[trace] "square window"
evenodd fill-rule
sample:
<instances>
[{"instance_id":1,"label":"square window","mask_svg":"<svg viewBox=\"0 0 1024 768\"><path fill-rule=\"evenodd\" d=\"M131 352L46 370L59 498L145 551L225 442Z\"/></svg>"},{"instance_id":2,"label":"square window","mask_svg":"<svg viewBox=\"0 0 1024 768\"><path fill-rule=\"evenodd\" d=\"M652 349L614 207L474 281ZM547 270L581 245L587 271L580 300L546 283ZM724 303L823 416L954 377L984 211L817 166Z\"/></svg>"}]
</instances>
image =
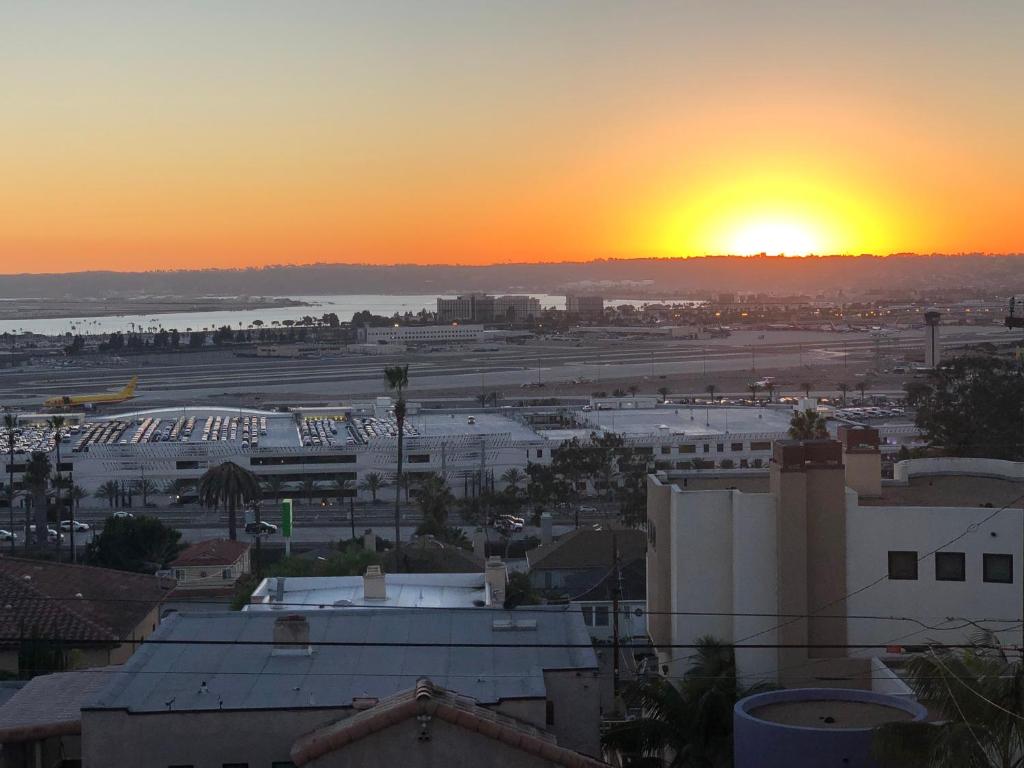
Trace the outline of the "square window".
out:
<instances>
[{"instance_id":1,"label":"square window","mask_svg":"<svg viewBox=\"0 0 1024 768\"><path fill-rule=\"evenodd\" d=\"M716 451L720 453L724 452L724 444L719 442L716 446Z\"/></svg>"},{"instance_id":2,"label":"square window","mask_svg":"<svg viewBox=\"0 0 1024 768\"><path fill-rule=\"evenodd\" d=\"M935 577L937 581L965 581L965 554L957 552L939 552L935 554Z\"/></svg>"},{"instance_id":3,"label":"square window","mask_svg":"<svg viewBox=\"0 0 1024 768\"><path fill-rule=\"evenodd\" d=\"M595 626L608 626L609 622L609 608L606 606L599 606L596 608L595 621Z\"/></svg>"},{"instance_id":4,"label":"square window","mask_svg":"<svg viewBox=\"0 0 1024 768\"><path fill-rule=\"evenodd\" d=\"M918 580L918 557L916 551L888 551L888 578L891 580Z\"/></svg>"},{"instance_id":5,"label":"square window","mask_svg":"<svg viewBox=\"0 0 1024 768\"><path fill-rule=\"evenodd\" d=\"M983 581L993 583L1013 583L1013 556L1009 554L993 554L987 553L983 555Z\"/></svg>"},{"instance_id":6,"label":"square window","mask_svg":"<svg viewBox=\"0 0 1024 768\"><path fill-rule=\"evenodd\" d=\"M735 442L730 444L730 450L733 452L739 452L743 451L743 442Z\"/></svg>"},{"instance_id":7,"label":"square window","mask_svg":"<svg viewBox=\"0 0 1024 768\"><path fill-rule=\"evenodd\" d=\"M710 444L706 443L704 444L703 445L703 453L709 453L710 451Z\"/></svg>"},{"instance_id":8,"label":"square window","mask_svg":"<svg viewBox=\"0 0 1024 768\"><path fill-rule=\"evenodd\" d=\"M669 454L671 451L671 446L663 445L665 446L661 446L660 450L661 454Z\"/></svg>"}]
</instances>

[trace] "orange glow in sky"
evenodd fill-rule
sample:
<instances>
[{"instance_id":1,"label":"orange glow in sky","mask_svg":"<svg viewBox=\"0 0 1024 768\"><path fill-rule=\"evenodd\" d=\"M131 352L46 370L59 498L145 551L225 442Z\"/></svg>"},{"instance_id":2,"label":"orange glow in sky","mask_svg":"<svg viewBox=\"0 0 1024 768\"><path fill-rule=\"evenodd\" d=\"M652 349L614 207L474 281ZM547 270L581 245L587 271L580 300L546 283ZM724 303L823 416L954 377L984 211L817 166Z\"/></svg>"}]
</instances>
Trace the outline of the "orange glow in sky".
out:
<instances>
[{"instance_id":1,"label":"orange glow in sky","mask_svg":"<svg viewBox=\"0 0 1024 768\"><path fill-rule=\"evenodd\" d=\"M1019 202L1024 199L1024 157L1015 128L1024 122L1024 101L1012 98L1024 60L1014 32L1024 26L1024 3L993 1L981 12L970 4L755 2L710 3L580 0L494 4L457 0L295 4L228 0L217 3L8 4L0 12L0 50L4 50L4 116L0 128L0 273L222 267L327 261L381 263L469 263L742 253L1024 252Z\"/></svg>"}]
</instances>

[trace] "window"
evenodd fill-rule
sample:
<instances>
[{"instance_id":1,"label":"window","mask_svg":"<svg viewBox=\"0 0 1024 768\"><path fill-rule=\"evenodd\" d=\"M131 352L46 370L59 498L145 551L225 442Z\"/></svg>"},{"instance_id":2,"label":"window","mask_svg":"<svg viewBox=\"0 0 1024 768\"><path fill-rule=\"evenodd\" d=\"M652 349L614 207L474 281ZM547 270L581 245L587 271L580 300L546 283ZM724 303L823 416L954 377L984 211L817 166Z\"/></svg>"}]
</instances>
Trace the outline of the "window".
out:
<instances>
[{"instance_id":1,"label":"window","mask_svg":"<svg viewBox=\"0 0 1024 768\"><path fill-rule=\"evenodd\" d=\"M537 449L536 452L536 458L541 459L539 458L543 458L543 449Z\"/></svg>"},{"instance_id":2,"label":"window","mask_svg":"<svg viewBox=\"0 0 1024 768\"><path fill-rule=\"evenodd\" d=\"M609 622L609 608L606 606L597 606L596 610L595 621L595 626L608 626Z\"/></svg>"},{"instance_id":3,"label":"window","mask_svg":"<svg viewBox=\"0 0 1024 768\"><path fill-rule=\"evenodd\" d=\"M750 451L767 451L771 450L771 445L770 441L752 441L750 444Z\"/></svg>"},{"instance_id":4,"label":"window","mask_svg":"<svg viewBox=\"0 0 1024 768\"><path fill-rule=\"evenodd\" d=\"M741 442L734 442L730 444L730 450L734 452L740 452L744 450L744 444Z\"/></svg>"},{"instance_id":5,"label":"window","mask_svg":"<svg viewBox=\"0 0 1024 768\"><path fill-rule=\"evenodd\" d=\"M991 583L1013 583L1013 556L1009 554L995 554L985 553L983 556L983 581Z\"/></svg>"},{"instance_id":6,"label":"window","mask_svg":"<svg viewBox=\"0 0 1024 768\"><path fill-rule=\"evenodd\" d=\"M407 460L410 464L415 463L429 463L430 459L430 454L410 454L407 456Z\"/></svg>"},{"instance_id":7,"label":"window","mask_svg":"<svg viewBox=\"0 0 1024 768\"><path fill-rule=\"evenodd\" d=\"M230 580L232 577L232 572L230 568L222 569L222 580Z\"/></svg>"},{"instance_id":8,"label":"window","mask_svg":"<svg viewBox=\"0 0 1024 768\"><path fill-rule=\"evenodd\" d=\"M552 589L552 575L550 571L544 571L544 585L546 589Z\"/></svg>"},{"instance_id":9,"label":"window","mask_svg":"<svg viewBox=\"0 0 1024 768\"><path fill-rule=\"evenodd\" d=\"M888 578L891 580L918 580L918 560L916 551L888 551Z\"/></svg>"},{"instance_id":10,"label":"window","mask_svg":"<svg viewBox=\"0 0 1024 768\"><path fill-rule=\"evenodd\" d=\"M937 552L935 555L935 577L937 581L965 581L965 554L957 552Z\"/></svg>"},{"instance_id":11,"label":"window","mask_svg":"<svg viewBox=\"0 0 1024 768\"><path fill-rule=\"evenodd\" d=\"M593 626L593 606L582 606L582 615L586 626Z\"/></svg>"},{"instance_id":12,"label":"window","mask_svg":"<svg viewBox=\"0 0 1024 768\"><path fill-rule=\"evenodd\" d=\"M661 454L669 454L671 451L671 446L666 445L662 445L660 449Z\"/></svg>"},{"instance_id":13,"label":"window","mask_svg":"<svg viewBox=\"0 0 1024 768\"><path fill-rule=\"evenodd\" d=\"M703 451L703 453L709 453L710 451L710 444L706 443L702 445Z\"/></svg>"},{"instance_id":14,"label":"window","mask_svg":"<svg viewBox=\"0 0 1024 768\"><path fill-rule=\"evenodd\" d=\"M175 579L179 581L183 580L185 577L185 571L182 569L175 569Z\"/></svg>"},{"instance_id":15,"label":"window","mask_svg":"<svg viewBox=\"0 0 1024 768\"><path fill-rule=\"evenodd\" d=\"M725 451L724 450L724 445L723 443L720 443L716 444L716 451L720 453Z\"/></svg>"},{"instance_id":16,"label":"window","mask_svg":"<svg viewBox=\"0 0 1024 768\"><path fill-rule=\"evenodd\" d=\"M678 446L678 452L681 454L692 454L696 452L696 446L692 444L683 444Z\"/></svg>"}]
</instances>

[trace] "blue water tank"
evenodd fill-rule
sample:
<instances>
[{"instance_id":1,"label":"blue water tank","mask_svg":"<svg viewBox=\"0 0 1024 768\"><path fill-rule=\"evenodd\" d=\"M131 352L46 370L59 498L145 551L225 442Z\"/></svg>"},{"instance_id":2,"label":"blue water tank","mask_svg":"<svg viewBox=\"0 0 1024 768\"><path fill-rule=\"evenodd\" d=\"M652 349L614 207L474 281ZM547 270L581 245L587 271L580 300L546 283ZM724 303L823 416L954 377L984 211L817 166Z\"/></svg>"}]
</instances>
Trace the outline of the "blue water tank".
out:
<instances>
[{"instance_id":1,"label":"blue water tank","mask_svg":"<svg viewBox=\"0 0 1024 768\"><path fill-rule=\"evenodd\" d=\"M920 721L926 717L926 709L915 701L863 690L822 688L780 690L750 696L739 701L734 707L734 730L735 768L878 768L878 764L871 756L874 729L886 723Z\"/></svg>"}]
</instances>

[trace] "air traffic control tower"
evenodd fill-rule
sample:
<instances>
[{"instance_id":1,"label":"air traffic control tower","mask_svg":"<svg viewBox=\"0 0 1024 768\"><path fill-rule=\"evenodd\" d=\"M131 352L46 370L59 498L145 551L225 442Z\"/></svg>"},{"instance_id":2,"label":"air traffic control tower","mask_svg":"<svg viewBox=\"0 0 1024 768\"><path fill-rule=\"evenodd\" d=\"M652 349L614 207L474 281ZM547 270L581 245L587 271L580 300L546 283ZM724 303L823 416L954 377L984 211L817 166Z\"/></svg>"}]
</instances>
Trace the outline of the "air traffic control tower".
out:
<instances>
[{"instance_id":1,"label":"air traffic control tower","mask_svg":"<svg viewBox=\"0 0 1024 768\"><path fill-rule=\"evenodd\" d=\"M935 309L929 309L924 312L925 324L925 367L932 369L938 367L940 360L939 332L941 313Z\"/></svg>"}]
</instances>

